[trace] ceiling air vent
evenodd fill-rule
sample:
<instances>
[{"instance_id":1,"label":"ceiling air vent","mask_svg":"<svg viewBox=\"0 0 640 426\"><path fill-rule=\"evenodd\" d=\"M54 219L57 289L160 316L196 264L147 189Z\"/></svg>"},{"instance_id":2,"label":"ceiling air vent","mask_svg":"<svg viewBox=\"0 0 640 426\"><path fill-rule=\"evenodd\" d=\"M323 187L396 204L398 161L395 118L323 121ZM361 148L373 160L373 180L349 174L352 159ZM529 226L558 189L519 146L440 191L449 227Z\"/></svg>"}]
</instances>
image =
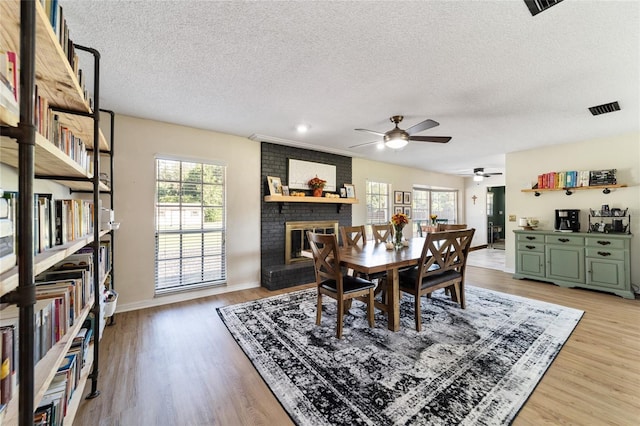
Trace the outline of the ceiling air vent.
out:
<instances>
[{"instance_id":1,"label":"ceiling air vent","mask_svg":"<svg viewBox=\"0 0 640 426\"><path fill-rule=\"evenodd\" d=\"M546 10L555 5L561 2L563 0L523 0L531 12L532 16L534 16L541 12Z\"/></svg>"},{"instance_id":2,"label":"ceiling air vent","mask_svg":"<svg viewBox=\"0 0 640 426\"><path fill-rule=\"evenodd\" d=\"M590 107L589 106L589 111L595 116L620 110L620 107L617 101L613 102L596 106Z\"/></svg>"}]
</instances>

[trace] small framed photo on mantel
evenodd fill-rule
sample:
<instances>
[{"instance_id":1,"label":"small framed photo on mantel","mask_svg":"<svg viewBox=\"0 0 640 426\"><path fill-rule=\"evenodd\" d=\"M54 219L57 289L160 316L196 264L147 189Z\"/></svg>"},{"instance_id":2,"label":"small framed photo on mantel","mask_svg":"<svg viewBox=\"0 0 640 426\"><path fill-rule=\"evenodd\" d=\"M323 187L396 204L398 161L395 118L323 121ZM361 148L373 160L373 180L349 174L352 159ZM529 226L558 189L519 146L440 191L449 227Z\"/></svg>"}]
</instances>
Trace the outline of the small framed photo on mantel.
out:
<instances>
[{"instance_id":1,"label":"small framed photo on mantel","mask_svg":"<svg viewBox=\"0 0 640 426\"><path fill-rule=\"evenodd\" d=\"M344 184L344 186L346 193L346 198L356 198L355 190L355 186L352 184Z\"/></svg>"},{"instance_id":2,"label":"small framed photo on mantel","mask_svg":"<svg viewBox=\"0 0 640 426\"><path fill-rule=\"evenodd\" d=\"M282 190L282 186L280 177L268 176L267 175L267 179L270 195L273 196L281 196L283 195Z\"/></svg>"}]
</instances>

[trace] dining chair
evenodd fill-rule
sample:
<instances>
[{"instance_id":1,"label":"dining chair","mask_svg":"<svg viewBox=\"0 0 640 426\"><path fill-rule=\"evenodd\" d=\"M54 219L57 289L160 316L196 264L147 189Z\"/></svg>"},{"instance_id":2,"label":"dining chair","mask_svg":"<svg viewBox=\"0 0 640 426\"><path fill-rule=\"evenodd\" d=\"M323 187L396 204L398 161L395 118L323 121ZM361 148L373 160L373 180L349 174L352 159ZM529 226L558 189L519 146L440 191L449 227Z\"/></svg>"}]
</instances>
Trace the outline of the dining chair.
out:
<instances>
[{"instance_id":1,"label":"dining chair","mask_svg":"<svg viewBox=\"0 0 640 426\"><path fill-rule=\"evenodd\" d=\"M343 274L340 265L338 241L335 234L318 234L307 230L307 236L313 256L317 288L317 307L316 326L321 324L323 294L337 300L337 325L336 338L341 339L343 328L343 315L353 299L362 300L367 306L367 318L370 327L374 328L374 283L359 277Z\"/></svg>"},{"instance_id":2,"label":"dining chair","mask_svg":"<svg viewBox=\"0 0 640 426\"><path fill-rule=\"evenodd\" d=\"M471 229L434 232L427 234L422 251L420 261L416 267L399 272L399 291L414 295L415 325L417 331L421 331L421 297L426 294L429 299L433 291L443 288L448 289L452 299L458 303L463 310L465 307L464 286L467 257L475 229Z\"/></svg>"},{"instance_id":3,"label":"dining chair","mask_svg":"<svg viewBox=\"0 0 640 426\"><path fill-rule=\"evenodd\" d=\"M437 231L459 230L465 229L469 228L467 224L454 224L438 223L437 226Z\"/></svg>"},{"instance_id":4,"label":"dining chair","mask_svg":"<svg viewBox=\"0 0 640 426\"><path fill-rule=\"evenodd\" d=\"M372 231L373 236L376 244L381 242L385 242L390 241L393 235L393 228L391 224L387 223L388 224L371 225Z\"/></svg>"},{"instance_id":5,"label":"dining chair","mask_svg":"<svg viewBox=\"0 0 640 426\"><path fill-rule=\"evenodd\" d=\"M360 225L358 226L340 226L339 230L341 235L342 241L343 246L354 246L360 244L365 245L367 241L366 236L366 231L364 225Z\"/></svg>"}]
</instances>

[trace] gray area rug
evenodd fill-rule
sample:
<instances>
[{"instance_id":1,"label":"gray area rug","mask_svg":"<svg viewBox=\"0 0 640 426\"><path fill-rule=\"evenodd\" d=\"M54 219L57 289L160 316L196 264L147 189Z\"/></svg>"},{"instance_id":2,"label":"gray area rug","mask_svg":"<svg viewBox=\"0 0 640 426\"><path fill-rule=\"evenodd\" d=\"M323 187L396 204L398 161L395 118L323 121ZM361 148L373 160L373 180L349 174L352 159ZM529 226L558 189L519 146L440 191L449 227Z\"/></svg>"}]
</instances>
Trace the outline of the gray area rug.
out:
<instances>
[{"instance_id":1,"label":"gray area rug","mask_svg":"<svg viewBox=\"0 0 640 426\"><path fill-rule=\"evenodd\" d=\"M335 338L336 302L328 297L324 299L322 325L315 326L316 290L310 289L220 308L218 312L232 334L295 423L302 425L495 425L511 423L581 318L582 311L475 287L466 286L467 308L462 310L441 292L422 300L422 333L415 332L412 298L401 298L401 327L399 332L389 332L385 316L377 310L375 328L368 328L364 303L355 301L346 319L342 341Z\"/></svg>"}]
</instances>

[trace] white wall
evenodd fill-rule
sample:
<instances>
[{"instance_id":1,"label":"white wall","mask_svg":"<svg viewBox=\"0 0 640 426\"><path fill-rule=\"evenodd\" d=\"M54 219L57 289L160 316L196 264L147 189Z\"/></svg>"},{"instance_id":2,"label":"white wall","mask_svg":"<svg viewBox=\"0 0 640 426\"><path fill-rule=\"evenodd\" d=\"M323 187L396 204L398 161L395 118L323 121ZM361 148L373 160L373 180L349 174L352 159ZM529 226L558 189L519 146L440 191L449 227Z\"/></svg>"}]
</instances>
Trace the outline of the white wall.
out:
<instances>
[{"instance_id":1,"label":"white wall","mask_svg":"<svg viewBox=\"0 0 640 426\"><path fill-rule=\"evenodd\" d=\"M612 208L629 208L631 215L631 231L636 235L640 233L640 134L635 133L608 138L591 140L507 154L506 159L506 215L514 214L518 217L535 217L540 220L540 229L553 230L555 209L580 209L581 232L587 231L589 209L599 209L602 204L607 204ZM614 189L610 194L603 194L601 190L580 190L567 197L563 191L543 192L536 198L533 193L520 192L524 188L530 188L540 174L552 171L613 169L617 169L617 179L619 184L628 184L627 188ZM516 222L506 222L506 270L515 271L515 239L512 230L519 229ZM632 274L632 284L640 285L640 267L637 261L640 257L640 238L633 236L631 244Z\"/></svg>"},{"instance_id":2,"label":"white wall","mask_svg":"<svg viewBox=\"0 0 640 426\"><path fill-rule=\"evenodd\" d=\"M361 201L352 207L352 223L357 224L366 223L367 215L367 210L364 193L367 180L391 184L391 194L395 191L412 191L414 184L432 188L458 190L458 213L457 222L462 223L465 218L465 207L464 202L465 194L464 177L443 174L372 161L360 158L353 158L353 164L352 175L357 197ZM393 207L393 198L391 202Z\"/></svg>"},{"instance_id":3,"label":"white wall","mask_svg":"<svg viewBox=\"0 0 640 426\"><path fill-rule=\"evenodd\" d=\"M115 170L113 178L115 193L115 219L122 224L115 238L115 285L119 293L118 312L241 289L260 286L260 207L261 193L260 170L260 144L246 138L142 119L118 115L115 124ZM155 171L155 158L156 154L226 164L227 202L227 287L171 295L154 298L154 270L155 264L154 223Z\"/></svg>"}]
</instances>

